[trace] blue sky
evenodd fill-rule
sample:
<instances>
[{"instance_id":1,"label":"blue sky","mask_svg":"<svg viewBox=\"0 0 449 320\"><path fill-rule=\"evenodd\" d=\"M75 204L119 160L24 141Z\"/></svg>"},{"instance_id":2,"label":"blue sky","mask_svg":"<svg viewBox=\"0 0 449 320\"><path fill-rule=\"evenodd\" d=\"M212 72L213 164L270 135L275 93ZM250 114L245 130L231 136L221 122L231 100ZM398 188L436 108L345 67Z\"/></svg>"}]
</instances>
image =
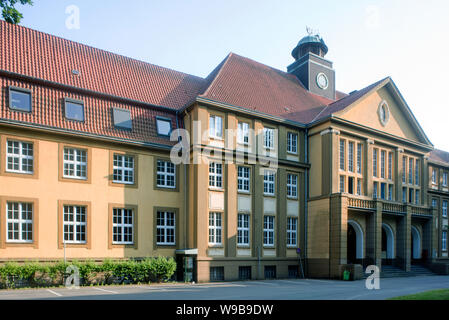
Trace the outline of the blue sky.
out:
<instances>
[{"instance_id":1,"label":"blue sky","mask_svg":"<svg viewBox=\"0 0 449 320\"><path fill-rule=\"evenodd\" d=\"M294 61L290 54L297 43L306 33L306 25L318 30L329 47L327 58L334 62L337 78L337 89L347 92L362 88L387 76L391 76L401 91L422 127L436 147L449 151L449 136L446 130L449 117L449 101L445 99L449 88L449 66L445 59L449 46L449 0L410 1L402 0L367 1L361 0L330 0L314 1L292 0L275 1L259 0L101 0L34 0L34 7L19 7L24 15L21 25L162 66L203 77L213 70L230 51L282 70ZM80 11L80 29L70 29L66 28L66 7L76 5Z\"/></svg>"}]
</instances>

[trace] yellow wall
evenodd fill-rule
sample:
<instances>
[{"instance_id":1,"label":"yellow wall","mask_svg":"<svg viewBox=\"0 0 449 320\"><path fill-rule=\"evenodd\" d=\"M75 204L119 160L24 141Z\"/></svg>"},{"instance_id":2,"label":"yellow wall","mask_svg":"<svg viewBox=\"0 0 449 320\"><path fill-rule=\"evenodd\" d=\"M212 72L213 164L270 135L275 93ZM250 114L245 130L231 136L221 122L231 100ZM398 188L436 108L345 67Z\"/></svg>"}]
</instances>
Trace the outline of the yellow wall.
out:
<instances>
[{"instance_id":1,"label":"yellow wall","mask_svg":"<svg viewBox=\"0 0 449 320\"><path fill-rule=\"evenodd\" d=\"M175 248L155 250L153 246L154 228L153 222L154 207L166 207L179 209L177 229L184 225L183 193L154 190L154 156L161 155L166 158L169 154L157 154L144 149L126 148L120 146L68 137L58 137L46 134L30 133L2 128L0 134L6 134L26 138L33 138L38 141L39 155L38 179L0 176L0 197L7 199L11 197L34 198L39 199L38 226L38 249L22 246L8 247L0 250L0 259L62 259L64 254L63 249L58 249L58 200L91 202L91 249L83 248L66 248L66 254L67 258L118 258L155 256L159 255L166 256L173 256ZM133 205L138 206L137 249L132 248L117 248L109 249L108 232L108 207L109 203ZM59 142L69 143L91 148L92 153L91 184L72 182L62 182L58 180L58 163L59 159L58 146ZM108 178L109 172L110 150L131 152L138 155L138 188L129 188L110 186ZM184 234L181 228L178 233L179 237L176 241L179 248L184 245ZM178 172L180 188L182 192L183 181L182 172ZM5 232L5 225L2 220L1 232ZM0 156L5 157L3 149Z\"/></svg>"}]
</instances>

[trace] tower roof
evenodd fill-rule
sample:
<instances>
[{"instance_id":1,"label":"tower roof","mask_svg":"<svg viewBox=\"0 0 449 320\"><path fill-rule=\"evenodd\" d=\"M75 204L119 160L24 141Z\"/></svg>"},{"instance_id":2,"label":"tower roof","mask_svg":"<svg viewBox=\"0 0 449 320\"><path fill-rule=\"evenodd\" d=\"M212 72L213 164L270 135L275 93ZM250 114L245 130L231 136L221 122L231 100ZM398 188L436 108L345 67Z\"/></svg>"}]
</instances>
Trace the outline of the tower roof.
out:
<instances>
[{"instance_id":1,"label":"tower roof","mask_svg":"<svg viewBox=\"0 0 449 320\"><path fill-rule=\"evenodd\" d=\"M301 39L298 44L294 49L292 52L292 55L295 59L298 55L298 53L301 47L308 45L320 45L325 54L327 54L328 50L328 48L324 41L318 34L314 35L309 34Z\"/></svg>"}]
</instances>

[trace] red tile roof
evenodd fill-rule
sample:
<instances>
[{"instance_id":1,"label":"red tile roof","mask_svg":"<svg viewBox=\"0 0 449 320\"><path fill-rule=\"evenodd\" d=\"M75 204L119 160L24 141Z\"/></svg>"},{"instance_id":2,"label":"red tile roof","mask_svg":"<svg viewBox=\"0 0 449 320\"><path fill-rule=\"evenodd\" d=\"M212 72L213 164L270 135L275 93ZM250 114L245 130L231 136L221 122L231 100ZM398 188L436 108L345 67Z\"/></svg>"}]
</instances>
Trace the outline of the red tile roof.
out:
<instances>
[{"instance_id":1,"label":"red tile roof","mask_svg":"<svg viewBox=\"0 0 449 320\"><path fill-rule=\"evenodd\" d=\"M429 155L429 160L434 162L438 162L447 164L449 167L449 152L443 151L444 150L434 149Z\"/></svg>"},{"instance_id":2,"label":"red tile roof","mask_svg":"<svg viewBox=\"0 0 449 320\"><path fill-rule=\"evenodd\" d=\"M0 20L0 69L28 76L46 80L70 86L121 97L146 103L176 109L180 109L192 102L201 91L206 84L204 79L119 55L20 26L10 24ZM78 70L80 75L73 75L72 70Z\"/></svg>"},{"instance_id":3,"label":"red tile roof","mask_svg":"<svg viewBox=\"0 0 449 320\"><path fill-rule=\"evenodd\" d=\"M312 120L332 101L308 92L300 82L294 75L278 70L244 57L231 53L223 63L221 68L215 72L216 76L204 93L200 97L280 117L290 120L306 124Z\"/></svg>"}]
</instances>

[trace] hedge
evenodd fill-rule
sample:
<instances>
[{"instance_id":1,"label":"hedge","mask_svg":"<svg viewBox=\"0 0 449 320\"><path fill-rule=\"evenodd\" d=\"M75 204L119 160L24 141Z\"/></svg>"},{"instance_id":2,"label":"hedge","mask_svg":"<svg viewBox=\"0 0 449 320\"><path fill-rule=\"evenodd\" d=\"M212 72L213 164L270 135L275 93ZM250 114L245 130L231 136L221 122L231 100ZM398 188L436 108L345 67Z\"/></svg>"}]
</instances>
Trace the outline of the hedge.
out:
<instances>
[{"instance_id":1,"label":"hedge","mask_svg":"<svg viewBox=\"0 0 449 320\"><path fill-rule=\"evenodd\" d=\"M173 276L176 269L176 261L172 258L157 257L159 258L147 258L141 261L131 260L117 261L105 260L101 263L96 263L92 261L86 261L82 262L75 260L65 263L61 261L54 263L47 263L29 262L22 264L11 262L6 263L0 266L0 288L7 288L32 287L47 287L64 285L67 274L67 267L72 266L77 267L79 271L80 285L130 284L169 281Z\"/></svg>"}]
</instances>

